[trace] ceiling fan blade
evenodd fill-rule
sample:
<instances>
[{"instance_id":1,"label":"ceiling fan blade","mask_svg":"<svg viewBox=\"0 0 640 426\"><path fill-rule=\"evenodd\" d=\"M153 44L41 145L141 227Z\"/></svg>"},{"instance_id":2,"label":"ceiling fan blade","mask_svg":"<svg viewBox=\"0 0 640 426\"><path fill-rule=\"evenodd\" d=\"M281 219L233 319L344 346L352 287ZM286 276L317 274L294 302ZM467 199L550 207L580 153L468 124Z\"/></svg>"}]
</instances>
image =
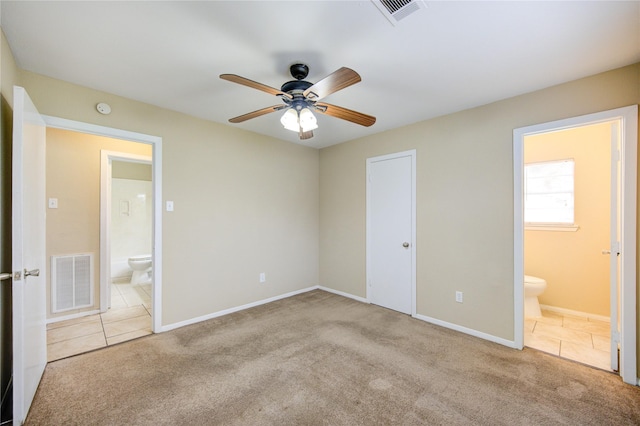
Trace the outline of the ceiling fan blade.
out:
<instances>
[{"instance_id":1,"label":"ceiling fan blade","mask_svg":"<svg viewBox=\"0 0 640 426\"><path fill-rule=\"evenodd\" d=\"M236 117L229 119L229 122L234 123L240 123L250 119L254 118L273 112L284 109L289 107L286 105L276 105L268 107L258 110Z\"/></svg>"},{"instance_id":2,"label":"ceiling fan blade","mask_svg":"<svg viewBox=\"0 0 640 426\"><path fill-rule=\"evenodd\" d=\"M337 91L362 81L359 74L350 68L343 67L319 81L305 90L302 94L310 100L319 100Z\"/></svg>"},{"instance_id":3,"label":"ceiling fan blade","mask_svg":"<svg viewBox=\"0 0 640 426\"><path fill-rule=\"evenodd\" d=\"M309 139L313 137L313 131L307 131L305 132L301 130L299 133L299 139L301 140L305 140Z\"/></svg>"},{"instance_id":4,"label":"ceiling fan blade","mask_svg":"<svg viewBox=\"0 0 640 426\"><path fill-rule=\"evenodd\" d=\"M320 113L345 120L367 127L371 126L376 122L376 118L372 116L348 109L330 104L324 103L315 103L315 110Z\"/></svg>"},{"instance_id":5,"label":"ceiling fan blade","mask_svg":"<svg viewBox=\"0 0 640 426\"><path fill-rule=\"evenodd\" d=\"M260 90L267 93L278 96L284 96L292 100L293 96L280 90L254 81L234 74L221 74L220 77L221 79L247 86L248 87Z\"/></svg>"}]
</instances>

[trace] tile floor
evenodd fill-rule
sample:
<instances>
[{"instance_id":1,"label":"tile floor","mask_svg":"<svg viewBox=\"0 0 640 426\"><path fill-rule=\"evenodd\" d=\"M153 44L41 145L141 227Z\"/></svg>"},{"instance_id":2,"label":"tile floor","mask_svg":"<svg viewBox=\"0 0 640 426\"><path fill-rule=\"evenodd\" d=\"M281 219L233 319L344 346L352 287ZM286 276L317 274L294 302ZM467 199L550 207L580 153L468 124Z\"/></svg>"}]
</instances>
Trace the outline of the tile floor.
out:
<instances>
[{"instance_id":1,"label":"tile floor","mask_svg":"<svg viewBox=\"0 0 640 426\"><path fill-rule=\"evenodd\" d=\"M113 283L111 289L111 307L106 313L87 316L75 319L47 324L47 353L49 362L147 335L151 333L151 283L135 285Z\"/></svg>"},{"instance_id":2,"label":"tile floor","mask_svg":"<svg viewBox=\"0 0 640 426\"><path fill-rule=\"evenodd\" d=\"M610 326L608 322L571 316L543 310L541 318L531 319L525 319L525 325L524 336L525 346L556 355L605 370L610 371Z\"/></svg>"}]
</instances>

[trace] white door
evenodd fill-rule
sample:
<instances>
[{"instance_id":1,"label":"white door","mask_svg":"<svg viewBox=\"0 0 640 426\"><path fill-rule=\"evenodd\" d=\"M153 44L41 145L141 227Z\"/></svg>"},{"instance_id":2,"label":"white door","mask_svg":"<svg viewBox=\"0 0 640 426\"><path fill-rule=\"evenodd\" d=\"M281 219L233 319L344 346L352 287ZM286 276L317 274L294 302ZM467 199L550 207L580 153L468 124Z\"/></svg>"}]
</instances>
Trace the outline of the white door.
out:
<instances>
[{"instance_id":1,"label":"white door","mask_svg":"<svg viewBox=\"0 0 640 426\"><path fill-rule=\"evenodd\" d=\"M23 88L14 86L14 115L12 172L12 245L13 293L13 369L14 425L19 425L24 422L44 370L47 358L46 349L45 224L45 123Z\"/></svg>"},{"instance_id":2,"label":"white door","mask_svg":"<svg viewBox=\"0 0 640 426\"><path fill-rule=\"evenodd\" d=\"M367 159L367 296L370 302L391 309L408 314L415 315L415 151L406 152Z\"/></svg>"},{"instance_id":3,"label":"white door","mask_svg":"<svg viewBox=\"0 0 640 426\"><path fill-rule=\"evenodd\" d=\"M621 178L619 165L620 161L620 134L619 130L620 126L618 121L611 122L611 173L610 190L611 194L610 219L610 246L608 250L603 250L603 254L610 254L610 348L611 368L614 372L619 370L618 362L619 358L620 327L619 316L619 294L620 282L619 278L620 256L620 228L619 217Z\"/></svg>"}]
</instances>

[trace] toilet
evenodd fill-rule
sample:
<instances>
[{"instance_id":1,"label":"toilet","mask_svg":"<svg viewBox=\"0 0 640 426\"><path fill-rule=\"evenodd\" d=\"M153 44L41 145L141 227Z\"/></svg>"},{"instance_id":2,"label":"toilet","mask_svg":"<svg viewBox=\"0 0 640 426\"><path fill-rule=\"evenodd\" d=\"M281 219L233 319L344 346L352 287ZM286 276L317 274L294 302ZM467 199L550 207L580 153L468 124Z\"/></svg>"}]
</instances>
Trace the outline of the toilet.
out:
<instances>
[{"instance_id":1,"label":"toilet","mask_svg":"<svg viewBox=\"0 0 640 426\"><path fill-rule=\"evenodd\" d=\"M537 277L525 275L524 278L524 314L525 318L537 318L542 316L538 298L539 295L543 293L547 286L546 280Z\"/></svg>"},{"instance_id":2,"label":"toilet","mask_svg":"<svg viewBox=\"0 0 640 426\"><path fill-rule=\"evenodd\" d=\"M130 267L133 271L130 283L133 284L141 284L149 282L151 278L152 256L150 255L145 255L133 256L128 259L128 263Z\"/></svg>"}]
</instances>

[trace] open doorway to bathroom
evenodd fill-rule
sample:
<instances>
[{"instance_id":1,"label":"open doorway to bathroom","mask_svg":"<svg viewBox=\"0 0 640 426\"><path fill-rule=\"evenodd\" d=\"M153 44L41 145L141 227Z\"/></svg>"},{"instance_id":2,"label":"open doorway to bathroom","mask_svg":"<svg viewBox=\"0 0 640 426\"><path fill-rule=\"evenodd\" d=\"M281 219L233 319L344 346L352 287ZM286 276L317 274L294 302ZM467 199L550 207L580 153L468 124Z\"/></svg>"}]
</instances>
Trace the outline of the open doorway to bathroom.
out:
<instances>
[{"instance_id":1,"label":"open doorway to bathroom","mask_svg":"<svg viewBox=\"0 0 640 426\"><path fill-rule=\"evenodd\" d=\"M606 370L611 370L610 281L608 249L610 245L610 216L617 213L611 209L611 147L614 122L606 122L524 136L524 230L525 316L524 345L529 347ZM537 298L529 294L536 278L541 285Z\"/></svg>"},{"instance_id":2,"label":"open doorway to bathroom","mask_svg":"<svg viewBox=\"0 0 640 426\"><path fill-rule=\"evenodd\" d=\"M53 270L58 258L67 261L77 273L84 264L89 272L85 274L70 274L74 277L88 277L86 290L78 280L72 282L74 294L88 294L82 305L53 312L58 296L53 285L49 286L49 306L47 316L48 361L51 361L139 337L159 328L159 309L152 309L160 304L160 263L156 248L161 248L161 234L158 226L161 216L159 198L161 193L160 178L161 138L45 116L47 124L47 195L50 207L47 216L47 249ZM109 189L116 188L117 198L128 201L114 207L118 212L138 222L125 224L130 228L118 230L122 234L137 234L138 229L144 240L136 243L115 240L116 244L131 245L137 255L144 255L152 265L139 272L134 292L104 285L104 276L111 284L111 245L105 250L104 208L114 203L105 203L102 189L104 178L103 152L113 152L125 158L115 164L115 179L110 179ZM132 270L127 267L127 272L117 268L113 281L123 285L131 285ZM58 280L57 274L48 274L52 280ZM123 253L118 245L115 253ZM109 176L113 173L110 163ZM123 262L128 266L128 258Z\"/></svg>"},{"instance_id":3,"label":"open doorway to bathroom","mask_svg":"<svg viewBox=\"0 0 640 426\"><path fill-rule=\"evenodd\" d=\"M562 357L611 371L619 371L624 382L636 384L636 269L637 105L518 129L514 133L514 294L515 342L518 347L525 345ZM532 282L537 278L547 283L536 301L542 309L538 314L531 314L531 292L527 290L527 275Z\"/></svg>"},{"instance_id":4,"label":"open doorway to bathroom","mask_svg":"<svg viewBox=\"0 0 640 426\"><path fill-rule=\"evenodd\" d=\"M141 155L130 152L101 150L101 203L100 216L101 238L101 264L106 265L101 270L101 297L100 310L103 317L118 319L117 330L112 326L108 327L114 334L111 340L118 341L130 340L151 333L152 291L152 267L153 263L152 250L153 210L152 159L150 155Z\"/></svg>"}]
</instances>

